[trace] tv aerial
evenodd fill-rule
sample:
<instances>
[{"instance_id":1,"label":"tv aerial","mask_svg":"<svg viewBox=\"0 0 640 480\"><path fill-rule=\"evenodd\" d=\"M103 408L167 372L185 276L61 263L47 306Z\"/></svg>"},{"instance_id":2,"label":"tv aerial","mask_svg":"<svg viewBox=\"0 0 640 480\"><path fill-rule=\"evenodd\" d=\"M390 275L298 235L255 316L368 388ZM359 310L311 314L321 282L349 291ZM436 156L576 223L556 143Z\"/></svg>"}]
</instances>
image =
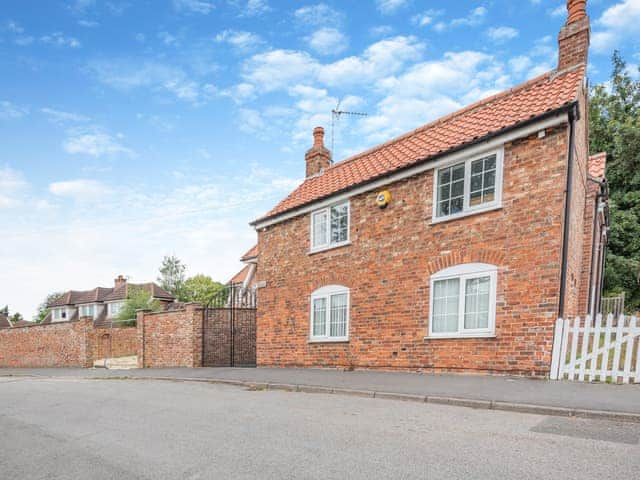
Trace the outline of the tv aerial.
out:
<instances>
[{"instance_id":1,"label":"tv aerial","mask_svg":"<svg viewBox=\"0 0 640 480\"><path fill-rule=\"evenodd\" d=\"M335 130L336 122L343 116L354 116L363 117L369 114L362 112L356 112L340 110L341 99L337 104L335 108L331 112L332 116L331 121L331 155L333 158L335 135Z\"/></svg>"}]
</instances>

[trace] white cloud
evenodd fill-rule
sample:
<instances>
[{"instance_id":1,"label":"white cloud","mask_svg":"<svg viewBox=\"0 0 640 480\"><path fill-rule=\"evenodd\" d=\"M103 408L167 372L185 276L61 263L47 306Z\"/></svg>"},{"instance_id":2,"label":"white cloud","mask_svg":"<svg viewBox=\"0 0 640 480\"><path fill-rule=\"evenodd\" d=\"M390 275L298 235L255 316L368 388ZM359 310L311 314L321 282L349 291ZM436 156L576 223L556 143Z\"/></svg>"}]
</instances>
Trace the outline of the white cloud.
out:
<instances>
[{"instance_id":1,"label":"white cloud","mask_svg":"<svg viewBox=\"0 0 640 480\"><path fill-rule=\"evenodd\" d=\"M220 96L228 97L232 99L235 103L240 104L253 99L256 97L256 87L252 84L243 82L222 90L219 93Z\"/></svg>"},{"instance_id":2,"label":"white cloud","mask_svg":"<svg viewBox=\"0 0 640 480\"><path fill-rule=\"evenodd\" d=\"M497 43L502 43L512 39L519 35L519 31L515 28L504 26L498 27L492 27L487 30L487 34L489 38L493 41Z\"/></svg>"},{"instance_id":3,"label":"white cloud","mask_svg":"<svg viewBox=\"0 0 640 480\"><path fill-rule=\"evenodd\" d=\"M110 189L102 183L95 180L87 179L77 179L71 180L53 182L49 184L49 192L56 196L70 198L79 201L91 201L103 198L111 193Z\"/></svg>"},{"instance_id":4,"label":"white cloud","mask_svg":"<svg viewBox=\"0 0 640 480\"><path fill-rule=\"evenodd\" d=\"M482 6L479 6L470 11L466 17L458 18L451 21L451 26L455 27L458 26L476 26L483 23L489 10Z\"/></svg>"},{"instance_id":5,"label":"white cloud","mask_svg":"<svg viewBox=\"0 0 640 480\"><path fill-rule=\"evenodd\" d=\"M517 74L521 74L532 66L532 62L531 58L525 55L521 55L510 59L509 61L509 65L513 72Z\"/></svg>"},{"instance_id":6,"label":"white cloud","mask_svg":"<svg viewBox=\"0 0 640 480\"><path fill-rule=\"evenodd\" d=\"M439 17L444 12L441 10L434 10L433 9L414 15L411 19L412 23L419 26L423 27L432 24L435 18Z\"/></svg>"},{"instance_id":7,"label":"white cloud","mask_svg":"<svg viewBox=\"0 0 640 480\"><path fill-rule=\"evenodd\" d=\"M215 6L212 2L203 0L173 0L173 4L175 9L180 12L189 13L208 14L214 10Z\"/></svg>"},{"instance_id":8,"label":"white cloud","mask_svg":"<svg viewBox=\"0 0 640 480\"><path fill-rule=\"evenodd\" d=\"M114 88L125 91L143 88L150 89L156 92L161 92L172 94L175 98L195 103L200 103L206 100L208 87L189 77L183 69L153 61L136 61L132 59L112 59L108 60L93 61L87 66L87 70L95 75L99 81Z\"/></svg>"},{"instance_id":9,"label":"white cloud","mask_svg":"<svg viewBox=\"0 0 640 480\"><path fill-rule=\"evenodd\" d=\"M341 32L335 28L326 27L318 29L314 32L306 39L309 46L311 48L318 53L324 55L330 55L340 53L346 49L348 45L348 38Z\"/></svg>"},{"instance_id":10,"label":"white cloud","mask_svg":"<svg viewBox=\"0 0 640 480\"><path fill-rule=\"evenodd\" d=\"M243 76L246 80L266 91L270 91L286 87L306 77L313 76L318 68L318 64L316 60L307 53L290 50L274 50L268 52L257 54L250 58L243 66L244 71Z\"/></svg>"},{"instance_id":11,"label":"white cloud","mask_svg":"<svg viewBox=\"0 0 640 480\"><path fill-rule=\"evenodd\" d=\"M597 53L609 53L626 39L637 39L640 34L640 1L636 0L624 0L606 9L601 16L595 23L594 33L592 35L592 42L593 50Z\"/></svg>"},{"instance_id":12,"label":"white cloud","mask_svg":"<svg viewBox=\"0 0 640 480\"><path fill-rule=\"evenodd\" d=\"M163 43L168 46L177 46L179 43L177 37L176 37L168 32L164 31L158 33L158 37L162 42Z\"/></svg>"},{"instance_id":13,"label":"white cloud","mask_svg":"<svg viewBox=\"0 0 640 480\"><path fill-rule=\"evenodd\" d=\"M88 122L90 119L87 117L77 113L62 111L46 107L39 110L48 117L49 121L55 124L60 125L64 125L70 123L79 123Z\"/></svg>"},{"instance_id":14,"label":"white cloud","mask_svg":"<svg viewBox=\"0 0 640 480\"><path fill-rule=\"evenodd\" d=\"M118 155L134 156L134 152L130 149L124 146L112 136L99 130L94 129L89 131L83 130L74 130L70 131L68 137L63 143L63 149L70 154L80 154L95 157Z\"/></svg>"},{"instance_id":15,"label":"white cloud","mask_svg":"<svg viewBox=\"0 0 640 480\"><path fill-rule=\"evenodd\" d=\"M378 26L372 27L369 31L372 36L380 37L389 35L390 34L395 30L389 25L380 25Z\"/></svg>"},{"instance_id":16,"label":"white cloud","mask_svg":"<svg viewBox=\"0 0 640 480\"><path fill-rule=\"evenodd\" d=\"M251 17L258 16L271 11L271 8L266 0L247 0L246 4L242 8L240 16Z\"/></svg>"},{"instance_id":17,"label":"white cloud","mask_svg":"<svg viewBox=\"0 0 640 480\"><path fill-rule=\"evenodd\" d=\"M0 119L12 119L19 118L23 117L29 113L29 110L25 107L18 106L7 100L2 100L0 103Z\"/></svg>"},{"instance_id":18,"label":"white cloud","mask_svg":"<svg viewBox=\"0 0 640 480\"><path fill-rule=\"evenodd\" d=\"M216 34L215 41L219 43L227 43L235 49L241 52L246 52L254 49L263 43L260 37L252 32L228 29Z\"/></svg>"},{"instance_id":19,"label":"white cloud","mask_svg":"<svg viewBox=\"0 0 640 480\"><path fill-rule=\"evenodd\" d=\"M90 20L83 19L78 21L78 25L79 25L86 28L94 28L100 26L99 22L91 20Z\"/></svg>"},{"instance_id":20,"label":"white cloud","mask_svg":"<svg viewBox=\"0 0 640 480\"><path fill-rule=\"evenodd\" d=\"M5 209L15 207L21 203L23 191L27 188L28 185L22 173L9 167L7 164L3 167L0 167L0 209Z\"/></svg>"},{"instance_id":21,"label":"white cloud","mask_svg":"<svg viewBox=\"0 0 640 480\"><path fill-rule=\"evenodd\" d=\"M379 11L384 14L391 14L406 6L410 3L410 0L376 0L376 4Z\"/></svg>"},{"instance_id":22,"label":"white cloud","mask_svg":"<svg viewBox=\"0 0 640 480\"><path fill-rule=\"evenodd\" d=\"M320 26L324 25L339 26L344 20L344 14L336 10L324 3L320 3L315 5L310 5L301 7L294 11L294 16L297 21L308 26Z\"/></svg>"},{"instance_id":23,"label":"white cloud","mask_svg":"<svg viewBox=\"0 0 640 480\"><path fill-rule=\"evenodd\" d=\"M441 21L433 25L433 28L436 32L441 33L451 28L459 27L463 26L472 27L480 25L485 21L488 11L484 6L480 6L473 9L464 17L455 18L449 21L450 22Z\"/></svg>"},{"instance_id":24,"label":"white cloud","mask_svg":"<svg viewBox=\"0 0 640 480\"><path fill-rule=\"evenodd\" d=\"M317 79L328 86L344 86L370 83L399 71L407 64L421 58L425 46L414 37L410 36L398 36L393 38L384 39L369 46L361 56L351 56L323 66L317 70Z\"/></svg>"},{"instance_id":25,"label":"white cloud","mask_svg":"<svg viewBox=\"0 0 640 480\"><path fill-rule=\"evenodd\" d=\"M79 48L81 45L77 39L73 37L66 36L61 32L54 32L54 33L40 37L40 42L58 47L62 47Z\"/></svg>"},{"instance_id":26,"label":"white cloud","mask_svg":"<svg viewBox=\"0 0 640 480\"><path fill-rule=\"evenodd\" d=\"M548 15L552 16L553 17L561 17L567 15L567 12L566 5L562 4L559 5L553 8L547 10Z\"/></svg>"},{"instance_id":27,"label":"white cloud","mask_svg":"<svg viewBox=\"0 0 640 480\"><path fill-rule=\"evenodd\" d=\"M5 25L5 30L6 30L13 33L17 33L19 34L24 32L24 28L18 23L14 21L8 21Z\"/></svg>"}]
</instances>

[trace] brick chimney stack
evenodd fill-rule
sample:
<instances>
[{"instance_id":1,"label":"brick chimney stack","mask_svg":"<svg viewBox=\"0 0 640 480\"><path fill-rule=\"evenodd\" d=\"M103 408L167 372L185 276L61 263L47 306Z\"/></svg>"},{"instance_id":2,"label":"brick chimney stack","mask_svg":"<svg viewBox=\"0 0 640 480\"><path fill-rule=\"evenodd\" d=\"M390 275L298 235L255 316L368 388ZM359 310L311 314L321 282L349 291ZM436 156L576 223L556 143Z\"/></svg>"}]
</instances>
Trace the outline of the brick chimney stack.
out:
<instances>
[{"instance_id":1,"label":"brick chimney stack","mask_svg":"<svg viewBox=\"0 0 640 480\"><path fill-rule=\"evenodd\" d=\"M580 65L586 65L588 57L588 50L590 38L590 32L589 19L587 15L586 8L587 0L567 0L567 10L568 14L566 23L561 30L558 37L559 47L559 56L558 71L562 71L566 69Z\"/></svg>"},{"instance_id":2,"label":"brick chimney stack","mask_svg":"<svg viewBox=\"0 0 640 480\"><path fill-rule=\"evenodd\" d=\"M321 127L316 127L313 132L314 140L313 146L305 153L306 171L306 178L320 173L331 165L331 153L324 145L324 129Z\"/></svg>"},{"instance_id":3,"label":"brick chimney stack","mask_svg":"<svg viewBox=\"0 0 640 480\"><path fill-rule=\"evenodd\" d=\"M114 285L116 289L123 285L124 285L127 283L127 279L123 275L119 275L114 281Z\"/></svg>"}]
</instances>

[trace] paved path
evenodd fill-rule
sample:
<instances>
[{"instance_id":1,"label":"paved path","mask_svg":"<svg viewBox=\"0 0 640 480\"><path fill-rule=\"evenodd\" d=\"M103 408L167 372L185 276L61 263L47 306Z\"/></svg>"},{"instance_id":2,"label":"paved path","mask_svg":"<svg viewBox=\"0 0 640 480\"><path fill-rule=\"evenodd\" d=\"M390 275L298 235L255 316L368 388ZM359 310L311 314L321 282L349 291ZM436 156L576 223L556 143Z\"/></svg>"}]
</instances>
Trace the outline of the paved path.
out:
<instances>
[{"instance_id":1,"label":"paved path","mask_svg":"<svg viewBox=\"0 0 640 480\"><path fill-rule=\"evenodd\" d=\"M464 399L486 402L552 407L558 409L583 410L598 412L622 412L640 416L640 385L619 385L593 384L563 381L547 381L514 377L467 375L437 375L394 372L360 371L347 372L327 369L225 368L172 368L168 369L137 369L124 371L97 369L0 369L0 375L28 375L62 377L122 377L145 378L200 379L206 380L249 382L267 384L322 387L328 389L345 389L366 392L389 393L433 397Z\"/></svg>"},{"instance_id":2,"label":"paved path","mask_svg":"<svg viewBox=\"0 0 640 480\"><path fill-rule=\"evenodd\" d=\"M89 478L93 480L122 479L262 479L493 479L634 479L640 470L639 424L490 411L346 396L249 390L226 385L190 382L84 380L71 375L65 378L0 377L0 478L25 480Z\"/></svg>"}]
</instances>

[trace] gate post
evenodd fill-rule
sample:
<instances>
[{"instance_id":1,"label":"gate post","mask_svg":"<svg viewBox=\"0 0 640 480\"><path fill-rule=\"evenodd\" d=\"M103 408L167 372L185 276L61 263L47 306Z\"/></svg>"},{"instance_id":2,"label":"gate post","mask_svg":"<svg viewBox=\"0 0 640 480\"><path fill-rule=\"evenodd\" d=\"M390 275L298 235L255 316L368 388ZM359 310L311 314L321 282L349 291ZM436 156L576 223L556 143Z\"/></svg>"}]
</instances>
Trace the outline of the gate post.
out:
<instances>
[{"instance_id":1,"label":"gate post","mask_svg":"<svg viewBox=\"0 0 640 480\"><path fill-rule=\"evenodd\" d=\"M556 321L554 331L554 336L550 374L550 379L555 380L559 379L559 371L561 359L562 342L564 321L559 317Z\"/></svg>"}]
</instances>

